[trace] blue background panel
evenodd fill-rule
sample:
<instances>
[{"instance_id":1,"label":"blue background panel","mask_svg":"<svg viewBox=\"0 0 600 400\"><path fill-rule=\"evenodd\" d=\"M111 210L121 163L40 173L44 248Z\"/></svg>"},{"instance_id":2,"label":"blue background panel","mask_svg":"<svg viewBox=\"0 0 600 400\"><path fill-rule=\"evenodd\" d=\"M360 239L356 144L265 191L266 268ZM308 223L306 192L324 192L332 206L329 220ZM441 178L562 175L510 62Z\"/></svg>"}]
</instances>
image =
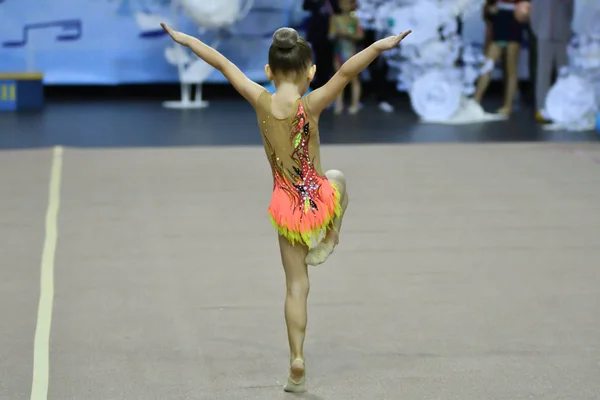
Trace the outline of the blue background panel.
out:
<instances>
[{"instance_id":1,"label":"blue background panel","mask_svg":"<svg viewBox=\"0 0 600 400\"><path fill-rule=\"evenodd\" d=\"M159 26L159 21L174 20L170 0L5 0L0 3L0 72L31 71L43 71L46 84L95 84L174 83L178 81L177 68L166 61L165 49L173 43ZM250 78L259 81L265 81L264 66L273 30L285 25L294 25L294 21L302 22L307 15L301 9L301 2L294 0L255 0L249 15L226 32L217 48L244 70ZM197 36L209 44L214 43L215 32L200 33L197 27L182 14L175 18L178 29ZM208 82L225 82L224 77L216 71L209 77Z\"/></svg>"}]
</instances>

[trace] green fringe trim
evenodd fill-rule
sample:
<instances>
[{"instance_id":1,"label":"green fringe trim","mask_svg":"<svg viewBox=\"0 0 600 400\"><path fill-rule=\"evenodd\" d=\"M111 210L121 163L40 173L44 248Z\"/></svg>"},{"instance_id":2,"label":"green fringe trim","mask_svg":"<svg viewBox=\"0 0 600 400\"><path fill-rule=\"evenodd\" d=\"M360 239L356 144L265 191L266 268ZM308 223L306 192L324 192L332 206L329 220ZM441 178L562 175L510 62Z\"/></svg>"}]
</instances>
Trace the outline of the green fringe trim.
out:
<instances>
[{"instance_id":1,"label":"green fringe trim","mask_svg":"<svg viewBox=\"0 0 600 400\"><path fill-rule=\"evenodd\" d=\"M319 227L306 232L299 232L290 230L286 227L279 225L271 215L270 216L271 223L278 234L288 239L292 244L301 243L311 248L313 241L318 241L321 233L330 226L334 219L342 215L341 197L339 191L336 186L332 184L332 186L335 192L335 197L334 201L335 203L334 212L327 217Z\"/></svg>"}]
</instances>

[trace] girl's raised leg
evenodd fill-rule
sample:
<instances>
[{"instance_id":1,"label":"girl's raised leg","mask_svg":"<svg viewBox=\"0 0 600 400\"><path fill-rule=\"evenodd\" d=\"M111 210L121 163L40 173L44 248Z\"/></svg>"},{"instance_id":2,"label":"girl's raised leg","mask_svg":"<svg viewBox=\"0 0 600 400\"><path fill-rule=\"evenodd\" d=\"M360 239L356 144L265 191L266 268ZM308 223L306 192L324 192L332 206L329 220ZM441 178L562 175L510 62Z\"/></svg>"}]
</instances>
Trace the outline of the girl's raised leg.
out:
<instances>
[{"instance_id":1,"label":"girl's raised leg","mask_svg":"<svg viewBox=\"0 0 600 400\"><path fill-rule=\"evenodd\" d=\"M315 266L324 263L333 252L339 241L339 236L345 211L348 205L348 196L346 188L346 179L342 172L335 170L330 170L325 173L328 179L338 190L340 194L342 211L341 215L332 221L332 225L328 230L323 240L314 247L309 250L306 259L306 264Z\"/></svg>"},{"instance_id":2,"label":"girl's raised leg","mask_svg":"<svg viewBox=\"0 0 600 400\"><path fill-rule=\"evenodd\" d=\"M284 268L286 280L285 319L287 328L290 351L290 372L284 390L290 392L306 392L305 365L303 348L307 323L307 300L310 286L307 267L305 260L308 250L304 244L291 244L284 236L279 236L279 241L282 263Z\"/></svg>"}]
</instances>

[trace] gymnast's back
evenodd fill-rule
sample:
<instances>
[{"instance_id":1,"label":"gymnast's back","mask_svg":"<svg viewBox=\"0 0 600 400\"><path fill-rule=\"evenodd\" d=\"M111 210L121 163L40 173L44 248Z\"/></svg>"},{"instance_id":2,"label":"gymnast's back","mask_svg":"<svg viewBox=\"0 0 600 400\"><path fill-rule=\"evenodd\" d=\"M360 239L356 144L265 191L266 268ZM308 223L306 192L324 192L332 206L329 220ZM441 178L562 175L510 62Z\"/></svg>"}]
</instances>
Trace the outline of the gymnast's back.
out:
<instances>
[{"instance_id":1,"label":"gymnast's back","mask_svg":"<svg viewBox=\"0 0 600 400\"><path fill-rule=\"evenodd\" d=\"M280 178L293 184L302 181L310 180L309 175L316 174L324 177L320 160L320 142L318 124L309 109L310 94L303 98L298 98L290 105L274 105L273 96L269 91L265 90L259 97L255 105L256 114L264 145L266 155L269 161L275 179Z\"/></svg>"}]
</instances>

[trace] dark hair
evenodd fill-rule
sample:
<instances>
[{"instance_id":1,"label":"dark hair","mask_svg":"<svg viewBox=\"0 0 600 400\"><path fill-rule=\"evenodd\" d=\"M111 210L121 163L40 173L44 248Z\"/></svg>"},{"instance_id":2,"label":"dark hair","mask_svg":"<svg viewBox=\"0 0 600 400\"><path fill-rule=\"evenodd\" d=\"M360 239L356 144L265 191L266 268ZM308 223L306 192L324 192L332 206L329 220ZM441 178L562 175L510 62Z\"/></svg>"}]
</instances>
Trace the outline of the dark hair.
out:
<instances>
[{"instance_id":1,"label":"dark hair","mask_svg":"<svg viewBox=\"0 0 600 400\"><path fill-rule=\"evenodd\" d=\"M273 41L270 47L268 63L273 73L281 72L285 74L292 72L300 72L304 71L312 65L312 50L309 44L292 28L285 27L277 30L273 35Z\"/></svg>"}]
</instances>

